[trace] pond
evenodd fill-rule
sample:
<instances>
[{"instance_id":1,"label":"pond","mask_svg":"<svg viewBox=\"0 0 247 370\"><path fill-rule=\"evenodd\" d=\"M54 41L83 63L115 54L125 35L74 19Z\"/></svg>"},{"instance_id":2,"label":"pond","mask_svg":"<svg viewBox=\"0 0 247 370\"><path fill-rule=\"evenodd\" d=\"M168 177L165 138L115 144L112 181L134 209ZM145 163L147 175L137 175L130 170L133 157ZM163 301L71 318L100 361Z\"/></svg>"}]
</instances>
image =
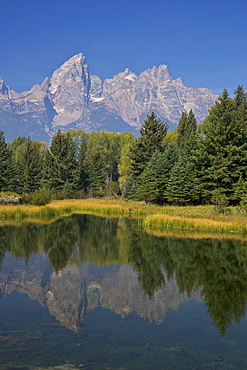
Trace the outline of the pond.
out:
<instances>
[{"instance_id":1,"label":"pond","mask_svg":"<svg viewBox=\"0 0 247 370\"><path fill-rule=\"evenodd\" d=\"M20 225L8 225L0 227L0 369L83 369L90 370L117 369L121 370L200 369L247 369L247 321L246 317L247 287L247 243L241 240L204 238L160 237L145 233L136 220L125 218L106 218L89 215L72 215L47 224L37 223L24 223Z\"/></svg>"}]
</instances>

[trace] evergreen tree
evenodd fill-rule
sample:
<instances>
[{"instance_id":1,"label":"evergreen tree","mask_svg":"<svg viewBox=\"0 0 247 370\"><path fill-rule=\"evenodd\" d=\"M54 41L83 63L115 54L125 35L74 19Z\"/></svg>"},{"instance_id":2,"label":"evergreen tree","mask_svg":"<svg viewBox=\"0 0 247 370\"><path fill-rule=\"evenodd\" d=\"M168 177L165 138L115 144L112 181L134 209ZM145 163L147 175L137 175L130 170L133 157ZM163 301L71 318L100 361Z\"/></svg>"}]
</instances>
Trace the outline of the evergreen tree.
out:
<instances>
[{"instance_id":1,"label":"evergreen tree","mask_svg":"<svg viewBox=\"0 0 247 370\"><path fill-rule=\"evenodd\" d=\"M181 151L186 150L188 151L192 149L196 140L196 136L197 126L196 120L194 114L192 110L191 109L189 113L188 116L186 112L182 112L181 118L179 122L177 130L178 132L178 147Z\"/></svg>"},{"instance_id":2,"label":"evergreen tree","mask_svg":"<svg viewBox=\"0 0 247 370\"><path fill-rule=\"evenodd\" d=\"M195 170L192 165L190 161L184 156L180 156L180 157L172 169L170 174L170 178L168 180L167 188L165 192L168 202L172 203L176 205L184 205L193 203L197 203L199 197L198 192L198 183Z\"/></svg>"},{"instance_id":3,"label":"evergreen tree","mask_svg":"<svg viewBox=\"0 0 247 370\"><path fill-rule=\"evenodd\" d=\"M125 198L130 199L135 199L136 191L136 180L133 175L130 175L122 184L122 194Z\"/></svg>"},{"instance_id":4,"label":"evergreen tree","mask_svg":"<svg viewBox=\"0 0 247 370\"><path fill-rule=\"evenodd\" d=\"M143 199L147 202L162 204L167 201L165 195L167 187L169 176L170 178L170 172L174 165L177 160L177 154L173 145L169 145L166 150L162 153L156 150L146 168L142 173L138 179L138 186L137 195L139 199Z\"/></svg>"},{"instance_id":5,"label":"evergreen tree","mask_svg":"<svg viewBox=\"0 0 247 370\"><path fill-rule=\"evenodd\" d=\"M52 139L50 150L46 155L43 177L44 177L44 185L48 187L57 189L58 190L62 190L65 184L68 183L72 184L72 187L75 188L77 184L78 178L77 169L76 154L75 145L73 140L69 134L64 134L59 130L58 132Z\"/></svg>"},{"instance_id":6,"label":"evergreen tree","mask_svg":"<svg viewBox=\"0 0 247 370\"><path fill-rule=\"evenodd\" d=\"M234 92L235 97L234 99L236 107L239 108L242 103L247 101L247 93L244 92L243 85L239 85L237 89Z\"/></svg>"},{"instance_id":7,"label":"evergreen tree","mask_svg":"<svg viewBox=\"0 0 247 370\"><path fill-rule=\"evenodd\" d=\"M1 130L0 132L0 191L5 191L10 189L8 189L9 173L9 158L10 154L7 143L6 144L4 134Z\"/></svg>"},{"instance_id":8,"label":"evergreen tree","mask_svg":"<svg viewBox=\"0 0 247 370\"><path fill-rule=\"evenodd\" d=\"M153 154L151 159L146 168L141 174L138 179L137 197L141 200L145 200L146 203L154 203L158 201L159 195L158 183L159 181L159 175L157 169L158 162L160 161L160 157L161 153L159 151L155 151Z\"/></svg>"},{"instance_id":9,"label":"evergreen tree","mask_svg":"<svg viewBox=\"0 0 247 370\"><path fill-rule=\"evenodd\" d=\"M86 159L85 163L85 167L88 179L88 186L87 190L90 196L102 196L104 192L106 181L106 177L105 164L103 159L100 153L97 153L90 158L91 159Z\"/></svg>"},{"instance_id":10,"label":"evergreen tree","mask_svg":"<svg viewBox=\"0 0 247 370\"><path fill-rule=\"evenodd\" d=\"M37 190L40 186L41 175L42 167L42 149L39 143L33 141L28 138L28 140L23 142L16 150L16 161L18 177L18 182L22 192L31 192Z\"/></svg>"},{"instance_id":11,"label":"evergreen tree","mask_svg":"<svg viewBox=\"0 0 247 370\"><path fill-rule=\"evenodd\" d=\"M185 139L187 125L188 117L186 112L184 111L183 111L179 122L178 124L177 131L178 135L177 140L178 147L181 149L183 146Z\"/></svg>"},{"instance_id":12,"label":"evergreen tree","mask_svg":"<svg viewBox=\"0 0 247 370\"><path fill-rule=\"evenodd\" d=\"M86 166L86 158L87 146L87 142L84 140L80 142L78 157L77 172L77 189L80 190L84 190L86 191L88 184L88 176Z\"/></svg>"},{"instance_id":13,"label":"evergreen tree","mask_svg":"<svg viewBox=\"0 0 247 370\"><path fill-rule=\"evenodd\" d=\"M163 141L166 135L168 126L155 117L158 117L152 112L150 116L148 116L140 130L140 137L136 139L136 140L131 148L130 155L132 163L131 165L132 169L132 173L136 176L139 176L145 168L147 163L149 162L155 150L162 152L164 149Z\"/></svg>"},{"instance_id":14,"label":"evergreen tree","mask_svg":"<svg viewBox=\"0 0 247 370\"><path fill-rule=\"evenodd\" d=\"M241 176L245 181L247 174L247 123L245 109L245 101L239 90L235 100L229 97L227 90L224 90L222 95L211 109L207 118L207 123L203 130L205 137L201 140L201 144L199 149L198 160L200 164L199 176L201 180L202 188L202 196L206 202L210 200L214 190L220 188L225 189L225 195L234 203L234 184L236 184Z\"/></svg>"}]
</instances>

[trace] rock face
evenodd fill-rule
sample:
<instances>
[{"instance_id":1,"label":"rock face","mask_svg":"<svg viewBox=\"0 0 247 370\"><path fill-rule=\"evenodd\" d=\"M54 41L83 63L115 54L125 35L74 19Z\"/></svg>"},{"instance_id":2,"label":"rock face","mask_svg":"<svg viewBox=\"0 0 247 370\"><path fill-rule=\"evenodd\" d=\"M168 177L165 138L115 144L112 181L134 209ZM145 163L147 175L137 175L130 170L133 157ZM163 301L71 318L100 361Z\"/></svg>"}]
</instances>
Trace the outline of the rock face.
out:
<instances>
[{"instance_id":1,"label":"rock face","mask_svg":"<svg viewBox=\"0 0 247 370\"><path fill-rule=\"evenodd\" d=\"M77 129L81 128L88 132L99 130L123 132L130 131L137 134L147 115L154 111L158 118L168 123L170 130L175 128L180 118L182 111L193 109L198 123L201 123L218 97L206 88L197 89L185 87L180 78L173 81L169 74L167 66L163 65L146 70L138 76L126 68L124 72L119 73L111 79L106 79L103 83L98 76L90 75L85 56L79 53L67 61L40 85L36 85L29 91L18 94L5 85L4 81L0 77L0 129L3 130L8 142L19 135L30 136L34 140L42 140L49 141L58 129L65 131L71 128Z\"/></svg>"}]
</instances>

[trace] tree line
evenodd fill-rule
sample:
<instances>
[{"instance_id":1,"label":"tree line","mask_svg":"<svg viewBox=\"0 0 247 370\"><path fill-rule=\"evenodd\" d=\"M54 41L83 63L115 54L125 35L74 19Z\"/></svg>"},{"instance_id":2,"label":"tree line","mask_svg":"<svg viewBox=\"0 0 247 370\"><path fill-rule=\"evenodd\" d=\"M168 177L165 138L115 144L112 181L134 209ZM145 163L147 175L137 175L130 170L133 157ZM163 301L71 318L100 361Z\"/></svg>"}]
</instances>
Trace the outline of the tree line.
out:
<instances>
[{"instance_id":1,"label":"tree line","mask_svg":"<svg viewBox=\"0 0 247 370\"><path fill-rule=\"evenodd\" d=\"M107 195L122 195L127 198L161 205L166 204L184 205L189 204L208 204L212 202L221 209L228 205L247 205L247 95L242 86L238 86L234 93L234 98L230 97L226 89L211 109L203 124L198 126L192 109L189 113L183 112L177 127L174 131L168 132L167 124L160 121L153 112L148 116L140 130L140 136L135 139L132 133L116 133L100 131L89 134L82 130L70 130L65 133L59 132L52 138L50 146L42 142L35 142L25 137L18 137L9 144L5 142L4 133L0 131L0 190L26 195L41 191L43 198L49 191L56 199L100 196Z\"/></svg>"}]
</instances>

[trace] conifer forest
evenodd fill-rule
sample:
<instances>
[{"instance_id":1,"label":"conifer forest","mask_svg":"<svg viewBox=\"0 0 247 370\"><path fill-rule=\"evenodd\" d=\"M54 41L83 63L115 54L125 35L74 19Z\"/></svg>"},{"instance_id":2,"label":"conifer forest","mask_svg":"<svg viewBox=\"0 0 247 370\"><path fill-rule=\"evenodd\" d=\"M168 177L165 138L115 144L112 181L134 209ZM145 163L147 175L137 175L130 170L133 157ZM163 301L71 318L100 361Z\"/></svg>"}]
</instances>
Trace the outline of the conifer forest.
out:
<instances>
[{"instance_id":1,"label":"conifer forest","mask_svg":"<svg viewBox=\"0 0 247 370\"><path fill-rule=\"evenodd\" d=\"M140 134L136 139L132 133L119 133L99 131L90 133L80 130L70 130L63 134L60 130L52 138L51 143L36 142L26 137L17 137L10 144L5 141L4 132L0 131L0 191L20 194L24 202L42 204L48 203L52 199L62 199L111 196L122 196L129 199L146 201L146 203L164 205L168 204L177 205L219 204L220 206L247 204L247 95L242 86L238 86L232 99L225 89L222 94L211 109L202 124L198 126L192 109L189 113L183 112L177 127L174 131L168 132L168 126L152 112L145 120L140 130Z\"/></svg>"}]
</instances>

